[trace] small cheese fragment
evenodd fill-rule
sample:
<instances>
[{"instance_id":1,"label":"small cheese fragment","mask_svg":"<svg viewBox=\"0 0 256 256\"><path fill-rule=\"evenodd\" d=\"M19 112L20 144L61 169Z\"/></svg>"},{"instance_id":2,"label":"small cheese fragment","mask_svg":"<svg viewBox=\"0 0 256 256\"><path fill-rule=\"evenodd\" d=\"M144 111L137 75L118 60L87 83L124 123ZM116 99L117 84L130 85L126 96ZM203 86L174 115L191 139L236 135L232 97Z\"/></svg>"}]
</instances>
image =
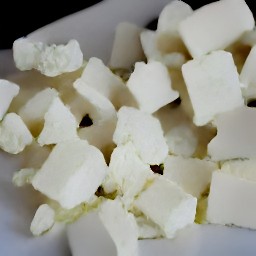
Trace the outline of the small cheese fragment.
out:
<instances>
[{"instance_id":1,"label":"small cheese fragment","mask_svg":"<svg viewBox=\"0 0 256 256\"><path fill-rule=\"evenodd\" d=\"M24 168L14 173L12 181L15 186L20 187L25 186L23 185L30 184L32 180L32 179L36 173L37 169L36 171L34 168Z\"/></svg>"},{"instance_id":2,"label":"small cheese fragment","mask_svg":"<svg viewBox=\"0 0 256 256\"><path fill-rule=\"evenodd\" d=\"M195 134L191 128L187 125L185 124L181 124L172 128L166 133L165 138L169 148L169 153L176 155L180 155L185 157L189 157L193 155L196 150L198 142L198 140Z\"/></svg>"},{"instance_id":3,"label":"small cheese fragment","mask_svg":"<svg viewBox=\"0 0 256 256\"><path fill-rule=\"evenodd\" d=\"M131 107L122 107L118 112L118 119L115 131L113 137L113 141L118 145L126 144L128 142L132 142L139 156L145 164L157 165L163 163L168 153L168 147L164 138L162 129L159 120L151 115Z\"/></svg>"},{"instance_id":4,"label":"small cheese fragment","mask_svg":"<svg viewBox=\"0 0 256 256\"><path fill-rule=\"evenodd\" d=\"M244 87L242 87L242 91L243 95L246 99L255 98L256 96L256 81L255 70L254 70L256 63L256 46L254 46L251 50L245 62L241 72L240 75L240 80Z\"/></svg>"},{"instance_id":5,"label":"small cheese fragment","mask_svg":"<svg viewBox=\"0 0 256 256\"><path fill-rule=\"evenodd\" d=\"M77 127L78 125L75 118L70 111L68 107L65 106L61 100L57 96L53 101L49 108L44 117L45 121L43 129L40 134L37 140L41 146L46 145L55 144L63 141L70 140L74 139L78 137L77 132Z\"/></svg>"},{"instance_id":6,"label":"small cheese fragment","mask_svg":"<svg viewBox=\"0 0 256 256\"><path fill-rule=\"evenodd\" d=\"M91 146L85 141L76 139L76 140L63 142L57 144L53 149L48 158L33 178L32 183L33 187L50 198L59 202L63 208L71 209L81 203L90 201L97 189L105 178L107 171L107 166L101 152L93 146Z\"/></svg>"},{"instance_id":7,"label":"small cheese fragment","mask_svg":"<svg viewBox=\"0 0 256 256\"><path fill-rule=\"evenodd\" d=\"M242 179L233 175L217 171L213 173L210 191L208 199L207 220L211 223L225 225L234 225L247 228L256 229L256 207L255 203L256 183L248 180Z\"/></svg>"},{"instance_id":8,"label":"small cheese fragment","mask_svg":"<svg viewBox=\"0 0 256 256\"><path fill-rule=\"evenodd\" d=\"M168 179L174 182L182 188L183 188L185 192L190 194L199 199L201 195L207 188L211 181L212 172L218 169L218 165L212 161L196 159L197 158L184 158L180 156L168 156L164 164L164 172L163 176Z\"/></svg>"},{"instance_id":9,"label":"small cheese fragment","mask_svg":"<svg viewBox=\"0 0 256 256\"><path fill-rule=\"evenodd\" d=\"M129 205L133 202L134 198L143 188L148 179L153 175L153 173L150 168L150 166L142 162L142 161L137 154L136 150L131 142L126 143L128 144L117 146L112 153L110 162L109 167L109 178L116 184L117 188L121 193L123 195L122 199L126 207L129 208Z\"/></svg>"},{"instance_id":10,"label":"small cheese fragment","mask_svg":"<svg viewBox=\"0 0 256 256\"><path fill-rule=\"evenodd\" d=\"M216 161L233 159L238 158L254 158L256 154L256 142L255 131L254 127L256 126L256 109L243 106L232 111L227 112L220 115L216 118L215 124L217 127L217 135L211 141L208 145L208 153L211 157L211 159Z\"/></svg>"},{"instance_id":11,"label":"small cheese fragment","mask_svg":"<svg viewBox=\"0 0 256 256\"><path fill-rule=\"evenodd\" d=\"M24 38L20 38L15 41L13 45L13 55L16 67L22 71L36 69L46 76L54 77L66 72L70 72L74 71L78 69L82 66L83 62L83 55L80 48L79 43L75 40L71 40L65 45L54 45L48 46L40 42L34 42L28 39Z\"/></svg>"},{"instance_id":12,"label":"small cheese fragment","mask_svg":"<svg viewBox=\"0 0 256 256\"><path fill-rule=\"evenodd\" d=\"M31 224L30 229L32 233L34 236L38 236L51 229L54 224L55 220L54 221L55 215L55 213L53 209L47 204L42 204L44 205L40 205L36 212Z\"/></svg>"},{"instance_id":13,"label":"small cheese fragment","mask_svg":"<svg viewBox=\"0 0 256 256\"><path fill-rule=\"evenodd\" d=\"M244 0L225 0L223 1L218 1L204 6L194 11L192 15L188 17L180 23L179 31L182 38L189 51L193 58L196 58L215 50L225 49L228 46L237 40L245 31L252 30L255 24L252 13Z\"/></svg>"},{"instance_id":14,"label":"small cheese fragment","mask_svg":"<svg viewBox=\"0 0 256 256\"><path fill-rule=\"evenodd\" d=\"M143 191L134 202L134 206L138 209L145 215L158 225L160 226L164 233L167 238L173 238L178 230L179 230L194 222L195 216L196 211L197 199L186 193L176 184L162 177L157 177L152 180L152 184L148 186L148 188Z\"/></svg>"},{"instance_id":15,"label":"small cheese fragment","mask_svg":"<svg viewBox=\"0 0 256 256\"><path fill-rule=\"evenodd\" d=\"M156 61L151 61L146 64L142 62L137 62L135 65L135 69L128 80L127 85L137 102L139 106L139 109L148 113L153 113L162 107L173 101L179 97L178 92L173 90L171 86L171 80L169 76L167 68L161 63Z\"/></svg>"},{"instance_id":16,"label":"small cheese fragment","mask_svg":"<svg viewBox=\"0 0 256 256\"><path fill-rule=\"evenodd\" d=\"M144 55L142 49L140 41L140 33L142 29L134 24L126 22L122 22L117 25L110 60L108 65L112 68L117 68L130 69L135 62L140 61L144 59Z\"/></svg>"},{"instance_id":17,"label":"small cheese fragment","mask_svg":"<svg viewBox=\"0 0 256 256\"><path fill-rule=\"evenodd\" d=\"M10 82L6 80L0 79L0 121L1 121L8 109L14 97L18 95L19 91L19 86L14 83Z\"/></svg>"},{"instance_id":18,"label":"small cheese fragment","mask_svg":"<svg viewBox=\"0 0 256 256\"><path fill-rule=\"evenodd\" d=\"M49 108L54 100L58 97L58 92L53 88L47 88L37 93L31 98L27 101L25 105L21 107L18 113L24 121L34 136L38 136L38 135L41 131L43 127L44 121L44 117Z\"/></svg>"},{"instance_id":19,"label":"small cheese fragment","mask_svg":"<svg viewBox=\"0 0 256 256\"><path fill-rule=\"evenodd\" d=\"M236 108L244 104L241 91L238 73L231 54L224 51L215 51L208 55L202 56L201 58L192 60L182 66L182 71L191 101L194 112L194 123L198 126L202 126L213 120L216 115Z\"/></svg>"},{"instance_id":20,"label":"small cheese fragment","mask_svg":"<svg viewBox=\"0 0 256 256\"><path fill-rule=\"evenodd\" d=\"M138 256L138 238L139 234L137 224L135 218L132 214L127 212L124 208L120 199L116 198L115 200L107 200L102 203L100 207L99 214L100 219L112 238L116 246L117 252L117 256Z\"/></svg>"},{"instance_id":21,"label":"small cheese fragment","mask_svg":"<svg viewBox=\"0 0 256 256\"><path fill-rule=\"evenodd\" d=\"M0 148L1 148L5 151L12 154L17 154L23 151L26 146L31 144L33 140L33 138L30 132L22 120L17 114L13 113L10 113L5 116L3 120L0 124Z\"/></svg>"}]
</instances>

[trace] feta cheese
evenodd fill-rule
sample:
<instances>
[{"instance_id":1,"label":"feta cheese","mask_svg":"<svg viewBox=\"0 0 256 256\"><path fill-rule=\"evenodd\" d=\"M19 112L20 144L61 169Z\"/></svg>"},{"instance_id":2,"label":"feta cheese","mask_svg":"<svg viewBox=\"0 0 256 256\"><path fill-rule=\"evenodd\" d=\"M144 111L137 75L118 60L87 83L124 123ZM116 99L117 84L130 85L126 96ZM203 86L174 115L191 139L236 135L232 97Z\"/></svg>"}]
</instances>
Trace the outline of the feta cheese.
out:
<instances>
[{"instance_id":1,"label":"feta cheese","mask_svg":"<svg viewBox=\"0 0 256 256\"><path fill-rule=\"evenodd\" d=\"M142 160L145 163L154 165L163 163L168 153L168 147L164 138L162 129L159 120L148 114L134 108L130 107L122 107L118 112L118 119L115 131L113 137L113 141L118 145L126 144L128 142L132 142L136 150L138 155Z\"/></svg>"},{"instance_id":2,"label":"feta cheese","mask_svg":"<svg viewBox=\"0 0 256 256\"><path fill-rule=\"evenodd\" d=\"M247 107L243 106L245 107L238 108L232 111L227 112L220 115L216 118L215 124L217 127L217 134L211 141L208 145L208 153L212 159L216 161L232 159L237 158L254 158L256 154L256 145L255 130L254 128L256 124L256 110L252 108Z\"/></svg>"},{"instance_id":3,"label":"feta cheese","mask_svg":"<svg viewBox=\"0 0 256 256\"><path fill-rule=\"evenodd\" d=\"M46 145L55 144L63 141L70 140L74 139L78 137L77 132L77 127L78 125L75 118L70 111L68 107L67 108L59 98L55 98L49 108L44 117L45 121L43 129L40 134L37 140L41 146Z\"/></svg>"},{"instance_id":4,"label":"feta cheese","mask_svg":"<svg viewBox=\"0 0 256 256\"><path fill-rule=\"evenodd\" d=\"M54 210L48 205L47 204L44 204L40 205L36 212L31 224L30 229L33 235L38 236L52 228L53 224L54 226L55 219L54 221L55 214Z\"/></svg>"},{"instance_id":5,"label":"feta cheese","mask_svg":"<svg viewBox=\"0 0 256 256\"><path fill-rule=\"evenodd\" d=\"M135 218L132 214L127 212L124 208L119 197L114 200L107 200L102 203L100 207L99 214L100 219L112 238L116 246L118 256L131 256L131 255L135 256L139 255L138 250L138 238L139 234L137 224Z\"/></svg>"},{"instance_id":6,"label":"feta cheese","mask_svg":"<svg viewBox=\"0 0 256 256\"><path fill-rule=\"evenodd\" d=\"M14 97L18 95L19 91L19 87L17 84L10 82L6 80L0 79L0 122L6 113Z\"/></svg>"},{"instance_id":7,"label":"feta cheese","mask_svg":"<svg viewBox=\"0 0 256 256\"><path fill-rule=\"evenodd\" d=\"M138 103L139 109L145 112L149 113L153 113L162 107L173 101L179 97L178 92L173 90L171 86L171 80L169 76L167 68L161 63L156 61L151 61L146 64L142 62L137 62L135 65L135 69L128 80L127 85L129 89Z\"/></svg>"},{"instance_id":8,"label":"feta cheese","mask_svg":"<svg viewBox=\"0 0 256 256\"><path fill-rule=\"evenodd\" d=\"M84 140L75 140L58 143L53 149L48 158L36 174L32 180L32 184L34 188L54 200L58 201L63 208L70 209L83 202L88 202L94 194L106 176L107 168L103 155L98 149L93 146L91 146Z\"/></svg>"},{"instance_id":9,"label":"feta cheese","mask_svg":"<svg viewBox=\"0 0 256 256\"><path fill-rule=\"evenodd\" d=\"M37 169L36 171L34 168L24 168L14 173L12 181L15 186L20 187L25 186L23 185L30 184L32 180L32 179L36 173Z\"/></svg>"},{"instance_id":10,"label":"feta cheese","mask_svg":"<svg viewBox=\"0 0 256 256\"><path fill-rule=\"evenodd\" d=\"M256 207L255 203L256 183L248 180L242 179L233 175L217 171L213 173L212 179L208 201L207 220L211 223L225 225L234 225L247 228L256 229Z\"/></svg>"},{"instance_id":11,"label":"feta cheese","mask_svg":"<svg viewBox=\"0 0 256 256\"><path fill-rule=\"evenodd\" d=\"M243 101L238 74L231 54L224 51L215 51L208 55L206 55L188 62L182 66L182 71L191 101L194 112L194 123L198 126L202 126L213 120L216 115L234 109L243 105Z\"/></svg>"},{"instance_id":12,"label":"feta cheese","mask_svg":"<svg viewBox=\"0 0 256 256\"><path fill-rule=\"evenodd\" d=\"M196 211L197 199L186 193L178 186L174 183L162 177L156 177L148 187L148 188L143 191L134 202L134 206L138 209L145 215L158 225L160 226L164 233L167 238L173 238L178 230L179 230L194 222L195 216Z\"/></svg>"},{"instance_id":13,"label":"feta cheese","mask_svg":"<svg viewBox=\"0 0 256 256\"><path fill-rule=\"evenodd\" d=\"M207 188L211 181L212 172L218 169L218 164L211 161L206 160L202 160L195 158L184 158L180 156L168 156L164 163L164 172L163 176L168 179L174 182L182 188L183 188L186 193L190 194L199 199L201 195Z\"/></svg>"},{"instance_id":14,"label":"feta cheese","mask_svg":"<svg viewBox=\"0 0 256 256\"><path fill-rule=\"evenodd\" d=\"M135 62L140 61L144 59L144 55L142 49L140 41L140 33L142 29L134 24L126 22L122 22L117 25L114 40L110 59L109 66L113 68L119 68L130 69Z\"/></svg>"},{"instance_id":15,"label":"feta cheese","mask_svg":"<svg viewBox=\"0 0 256 256\"><path fill-rule=\"evenodd\" d=\"M180 23L179 30L181 36L184 42L193 58L197 58L212 51L223 49L235 42L245 31L252 30L255 24L252 13L244 0L226 0L222 1L218 1L204 6L194 11L192 15L188 17ZM220 66L224 68L224 65Z\"/></svg>"},{"instance_id":16,"label":"feta cheese","mask_svg":"<svg viewBox=\"0 0 256 256\"><path fill-rule=\"evenodd\" d=\"M6 114L3 120L1 124L0 122L0 148L1 148L5 151L12 154L17 154L23 151L26 146L31 144L33 140L33 138L30 132L22 120L17 114L13 113Z\"/></svg>"},{"instance_id":17,"label":"feta cheese","mask_svg":"<svg viewBox=\"0 0 256 256\"><path fill-rule=\"evenodd\" d=\"M24 38L20 38L15 41L13 45L13 55L15 63L17 68L23 71L26 70L36 69L46 76L54 77L66 72L70 72L74 71L78 69L82 66L83 62L83 55L80 49L79 44L76 40L71 40L65 45L54 45L48 46L40 42L34 42L28 39Z\"/></svg>"}]
</instances>

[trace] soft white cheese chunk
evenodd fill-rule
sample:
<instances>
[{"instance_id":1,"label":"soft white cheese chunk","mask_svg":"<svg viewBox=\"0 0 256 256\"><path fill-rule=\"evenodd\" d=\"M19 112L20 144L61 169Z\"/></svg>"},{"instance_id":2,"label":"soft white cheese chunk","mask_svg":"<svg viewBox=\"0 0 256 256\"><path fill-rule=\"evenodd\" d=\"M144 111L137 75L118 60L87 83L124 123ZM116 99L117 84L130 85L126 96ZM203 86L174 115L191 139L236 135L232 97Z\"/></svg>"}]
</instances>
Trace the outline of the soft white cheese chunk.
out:
<instances>
[{"instance_id":1,"label":"soft white cheese chunk","mask_svg":"<svg viewBox=\"0 0 256 256\"><path fill-rule=\"evenodd\" d=\"M47 204L44 204L40 205L36 212L31 224L30 229L33 235L38 236L52 228L53 224L54 226L55 219L54 221L55 215L55 213L53 209Z\"/></svg>"},{"instance_id":2,"label":"soft white cheese chunk","mask_svg":"<svg viewBox=\"0 0 256 256\"><path fill-rule=\"evenodd\" d=\"M229 174L218 171L213 173L209 196L208 199L207 220L211 223L225 225L234 225L247 228L256 229L256 207L255 203L256 183L251 181L246 180Z\"/></svg>"},{"instance_id":3,"label":"soft white cheese chunk","mask_svg":"<svg viewBox=\"0 0 256 256\"><path fill-rule=\"evenodd\" d=\"M83 55L80 48L79 43L75 40L71 40L65 45L54 45L48 46L40 42L34 42L28 39L24 38L20 38L15 41L13 45L13 55L15 63L17 68L23 71L26 70L36 69L46 76L54 77L63 73L75 71L81 67L83 62Z\"/></svg>"},{"instance_id":4,"label":"soft white cheese chunk","mask_svg":"<svg viewBox=\"0 0 256 256\"><path fill-rule=\"evenodd\" d=\"M36 173L37 170L33 168L24 168L14 173L12 180L13 184L18 187L21 187L27 184L30 184L32 180L32 179Z\"/></svg>"},{"instance_id":5,"label":"soft white cheese chunk","mask_svg":"<svg viewBox=\"0 0 256 256\"><path fill-rule=\"evenodd\" d=\"M254 158L256 154L256 139L255 135L256 117L256 109L247 107L243 106L245 107L238 108L232 111L224 113L220 115L216 118L215 124L217 127L217 135L211 141L208 145L208 153L212 159L217 161L224 160L239 158Z\"/></svg>"},{"instance_id":6,"label":"soft white cheese chunk","mask_svg":"<svg viewBox=\"0 0 256 256\"><path fill-rule=\"evenodd\" d=\"M242 87L242 91L243 95L246 99L251 98L255 98L256 96L256 78L255 74L256 56L256 46L254 46L251 50L245 62L241 72L240 75L240 80L244 87Z\"/></svg>"},{"instance_id":7,"label":"soft white cheese chunk","mask_svg":"<svg viewBox=\"0 0 256 256\"><path fill-rule=\"evenodd\" d=\"M148 113L153 113L165 105L173 101L179 97L179 93L173 90L171 86L171 80L169 76L167 68L161 63L156 61L151 61L146 64L142 62L137 62L135 65L135 69L128 80L127 85L137 102L140 110L144 111Z\"/></svg>"},{"instance_id":8,"label":"soft white cheese chunk","mask_svg":"<svg viewBox=\"0 0 256 256\"><path fill-rule=\"evenodd\" d=\"M0 121L1 121L8 109L14 97L18 95L19 91L19 87L17 84L10 82L6 80L0 79Z\"/></svg>"},{"instance_id":9,"label":"soft white cheese chunk","mask_svg":"<svg viewBox=\"0 0 256 256\"><path fill-rule=\"evenodd\" d=\"M99 93L108 98L117 109L121 107L125 103L128 101L129 96L129 92L127 88L124 84L120 77L116 76L100 59L94 57L90 58L84 70L80 79L75 82L76 88L91 87ZM127 97L127 99L124 98Z\"/></svg>"},{"instance_id":10,"label":"soft white cheese chunk","mask_svg":"<svg viewBox=\"0 0 256 256\"><path fill-rule=\"evenodd\" d=\"M191 101L194 112L194 118L193 120L196 125L201 126L206 124L214 119L216 115L236 108L244 104L240 87L239 77L231 53L223 51L215 51L208 55L202 56L201 58L192 60L182 66L182 71Z\"/></svg>"},{"instance_id":11,"label":"soft white cheese chunk","mask_svg":"<svg viewBox=\"0 0 256 256\"><path fill-rule=\"evenodd\" d=\"M70 209L83 202L88 202L94 194L99 186L105 178L107 171L107 166L101 152L93 146L91 146L85 141L76 139L76 140L63 142L57 144L53 149L48 158L33 178L32 183L33 187L41 192L50 198L59 202L63 208Z\"/></svg>"},{"instance_id":12,"label":"soft white cheese chunk","mask_svg":"<svg viewBox=\"0 0 256 256\"><path fill-rule=\"evenodd\" d=\"M133 143L139 156L142 160L145 163L154 165L163 163L168 153L168 147L164 138L162 129L159 120L151 115L131 107L122 107L118 112L118 119L116 129L113 136L113 141L118 145L126 144L129 141Z\"/></svg>"},{"instance_id":13,"label":"soft white cheese chunk","mask_svg":"<svg viewBox=\"0 0 256 256\"><path fill-rule=\"evenodd\" d=\"M0 122L0 148L9 153L14 154L21 153L19 152L23 151L26 146L31 144L33 140L33 137L21 118L17 114L13 113L6 114L3 120L1 124Z\"/></svg>"},{"instance_id":14,"label":"soft white cheese chunk","mask_svg":"<svg viewBox=\"0 0 256 256\"><path fill-rule=\"evenodd\" d=\"M194 13L180 23L179 31L181 36L191 55L196 58L215 50L224 49L238 39L245 31L252 30L255 24L252 13L244 0L224 0L211 3L200 8L193 12Z\"/></svg>"},{"instance_id":15,"label":"soft white cheese chunk","mask_svg":"<svg viewBox=\"0 0 256 256\"><path fill-rule=\"evenodd\" d=\"M161 227L164 233L167 238L173 238L178 230L179 230L194 222L195 215L196 211L197 199L186 193L176 184L162 177L156 177L148 187L148 188L143 191L134 202L134 206L146 215L150 219Z\"/></svg>"},{"instance_id":16,"label":"soft white cheese chunk","mask_svg":"<svg viewBox=\"0 0 256 256\"><path fill-rule=\"evenodd\" d=\"M164 163L164 172L163 176L168 179L174 182L182 188L183 188L185 192L190 194L199 199L201 195L207 188L211 181L212 172L218 169L218 165L212 161L196 159L197 158L184 158L180 156L168 156Z\"/></svg>"},{"instance_id":17,"label":"soft white cheese chunk","mask_svg":"<svg viewBox=\"0 0 256 256\"><path fill-rule=\"evenodd\" d=\"M121 193L123 195L122 199L126 207L129 208L129 206L132 202L134 198L143 188L149 177L153 176L153 173L150 168L150 166L142 162L142 161L137 154L134 145L130 142L126 143L128 144L117 146L112 153L110 162L109 167L109 177L116 184L117 188Z\"/></svg>"},{"instance_id":18,"label":"soft white cheese chunk","mask_svg":"<svg viewBox=\"0 0 256 256\"><path fill-rule=\"evenodd\" d=\"M126 22L123 22L118 24L116 28L114 41L113 44L112 51L109 63L109 66L113 68L119 68L130 69L135 62L140 61L144 59L144 55L142 49L140 41L140 33L142 29L134 24Z\"/></svg>"},{"instance_id":19,"label":"soft white cheese chunk","mask_svg":"<svg viewBox=\"0 0 256 256\"><path fill-rule=\"evenodd\" d=\"M63 141L70 140L74 139L78 137L77 132L77 127L78 125L75 118L70 111L68 107L64 105L62 101L58 98L55 98L49 108L44 117L45 121L43 129L40 134L37 140L41 146L46 145L55 144Z\"/></svg>"},{"instance_id":20,"label":"soft white cheese chunk","mask_svg":"<svg viewBox=\"0 0 256 256\"><path fill-rule=\"evenodd\" d=\"M191 128L187 125L185 124L181 124L172 128L166 133L165 138L169 148L169 153L176 155L180 155L185 157L189 157L193 155L196 150L198 142L198 140L195 134Z\"/></svg>"},{"instance_id":21,"label":"soft white cheese chunk","mask_svg":"<svg viewBox=\"0 0 256 256\"><path fill-rule=\"evenodd\" d=\"M116 246L117 252L117 256L131 256L131 255L135 256L139 255L138 252L138 238L139 234L137 224L135 218L132 214L127 212L123 206L121 201L118 197L114 200L107 200L102 203L100 207L99 213L100 219L112 238Z\"/></svg>"}]
</instances>

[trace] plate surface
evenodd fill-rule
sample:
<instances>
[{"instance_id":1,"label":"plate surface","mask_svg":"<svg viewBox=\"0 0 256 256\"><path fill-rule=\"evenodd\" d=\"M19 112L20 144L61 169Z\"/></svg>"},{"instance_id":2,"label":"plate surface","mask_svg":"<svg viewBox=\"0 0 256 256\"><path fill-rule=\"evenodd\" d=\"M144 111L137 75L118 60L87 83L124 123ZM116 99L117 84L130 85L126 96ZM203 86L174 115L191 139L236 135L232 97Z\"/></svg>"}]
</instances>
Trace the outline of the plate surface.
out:
<instances>
[{"instance_id":1,"label":"plate surface","mask_svg":"<svg viewBox=\"0 0 256 256\"><path fill-rule=\"evenodd\" d=\"M88 9L65 18L36 31L28 36L32 38L50 43L63 43L74 37L78 40L86 58L93 56L99 57L107 63L111 50L115 27L120 21L128 21L143 26L158 15L160 11L169 0L106 0L101 3ZM33 238L30 233L29 228L33 215L38 204L33 191L29 188L15 188L11 181L13 172L19 169L19 158L0 152L0 255L9 256L17 255L22 256L38 255L61 256L70 255L66 235L62 226L57 226L51 233L39 238ZM244 229L222 227L218 226L201 226L195 225L184 230L173 240L140 241L140 254L144 256L167 255L191 256L240 255L256 255L256 232ZM105 250L99 246L104 237L95 241L92 234L96 234L100 228L96 223L84 219L89 223L83 237L79 236L76 242L77 249L81 246L88 246L84 250L84 256L113 256L114 248L110 241L104 243ZM0 51L0 74L2 78L14 72L11 51Z\"/></svg>"}]
</instances>

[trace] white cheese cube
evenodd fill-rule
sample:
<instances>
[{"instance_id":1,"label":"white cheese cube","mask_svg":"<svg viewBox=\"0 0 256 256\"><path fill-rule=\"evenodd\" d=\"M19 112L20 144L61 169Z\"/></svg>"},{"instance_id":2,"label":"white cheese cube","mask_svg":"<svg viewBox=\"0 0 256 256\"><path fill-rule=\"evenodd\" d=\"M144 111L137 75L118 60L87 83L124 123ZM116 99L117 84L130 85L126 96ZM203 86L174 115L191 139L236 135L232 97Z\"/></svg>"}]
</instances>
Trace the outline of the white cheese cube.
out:
<instances>
[{"instance_id":1,"label":"white cheese cube","mask_svg":"<svg viewBox=\"0 0 256 256\"><path fill-rule=\"evenodd\" d=\"M235 42L245 31L252 30L255 24L252 13L244 0L222 0L204 6L193 12L194 13L180 23L179 31L182 38L189 51L193 58L199 57L212 51L223 49Z\"/></svg>"},{"instance_id":2,"label":"white cheese cube","mask_svg":"<svg viewBox=\"0 0 256 256\"><path fill-rule=\"evenodd\" d=\"M256 56L256 46L254 46L251 50L245 62L241 72L240 75L240 80L244 87L242 87L242 92L244 97L248 99L249 98L255 98L256 96L256 78L255 74Z\"/></svg>"},{"instance_id":3,"label":"white cheese cube","mask_svg":"<svg viewBox=\"0 0 256 256\"><path fill-rule=\"evenodd\" d=\"M109 66L113 68L119 68L130 69L135 62L140 61L144 59L144 57L140 41L140 33L142 29L134 24L126 22L123 22L118 24L116 28L114 41L112 49L111 58L110 56Z\"/></svg>"},{"instance_id":4,"label":"white cheese cube","mask_svg":"<svg viewBox=\"0 0 256 256\"><path fill-rule=\"evenodd\" d=\"M63 141L70 140L74 139L78 137L77 132L77 127L78 125L75 118L70 111L68 107L67 108L59 98L55 98L49 108L44 117L45 121L43 129L40 134L37 140L41 146L46 145L55 144Z\"/></svg>"},{"instance_id":5,"label":"white cheese cube","mask_svg":"<svg viewBox=\"0 0 256 256\"><path fill-rule=\"evenodd\" d=\"M100 219L112 238L116 246L117 252L117 256L138 256L138 236L139 236L137 224L135 218L132 214L127 212L124 208L120 199L116 198L115 200L107 200L102 203L100 207L99 214Z\"/></svg>"},{"instance_id":6,"label":"white cheese cube","mask_svg":"<svg viewBox=\"0 0 256 256\"><path fill-rule=\"evenodd\" d=\"M149 178L153 176L153 172L151 171L150 166L142 162L142 161L137 154L135 148L131 142L126 143L128 144L118 146L114 150L111 156L109 167L109 176L117 186L123 196L122 199L127 209L133 201L135 196L141 191Z\"/></svg>"},{"instance_id":7,"label":"white cheese cube","mask_svg":"<svg viewBox=\"0 0 256 256\"><path fill-rule=\"evenodd\" d=\"M6 80L0 79L0 121L1 121L8 109L14 97L18 95L19 91L19 86L14 83L10 82Z\"/></svg>"},{"instance_id":8,"label":"white cheese cube","mask_svg":"<svg viewBox=\"0 0 256 256\"><path fill-rule=\"evenodd\" d=\"M254 158L256 154L256 142L255 131L254 127L256 126L256 109L251 108L247 107L241 107L229 112L224 113L220 115L216 118L215 124L217 127L217 135L211 141L208 145L208 153L212 159L216 161L232 159L239 158Z\"/></svg>"},{"instance_id":9,"label":"white cheese cube","mask_svg":"<svg viewBox=\"0 0 256 256\"><path fill-rule=\"evenodd\" d=\"M153 113L162 107L173 101L179 97L178 92L173 90L171 86L171 80L169 76L167 68L161 63L156 61L151 61L146 64L142 62L137 62L135 65L135 69L128 80L127 85L137 102L140 110L144 111L148 113Z\"/></svg>"},{"instance_id":10,"label":"white cheese cube","mask_svg":"<svg viewBox=\"0 0 256 256\"><path fill-rule=\"evenodd\" d=\"M156 177L148 187L148 188L143 191L134 202L134 206L140 210L145 215L161 227L164 233L167 238L173 238L178 230L179 230L194 222L195 215L196 211L197 199L186 193L176 184L162 177Z\"/></svg>"},{"instance_id":11,"label":"white cheese cube","mask_svg":"<svg viewBox=\"0 0 256 256\"><path fill-rule=\"evenodd\" d=\"M34 168L26 168L19 170L20 171L14 173L12 181L15 186L20 187L25 186L23 185L30 184L32 180L32 179L36 173L37 169L36 171Z\"/></svg>"},{"instance_id":12,"label":"white cheese cube","mask_svg":"<svg viewBox=\"0 0 256 256\"><path fill-rule=\"evenodd\" d=\"M244 104L241 91L238 73L231 54L224 51L215 51L208 55L206 55L188 62L182 66L182 71L191 101L194 112L194 118L193 120L196 125L201 126L206 124L214 119L217 114L232 110Z\"/></svg>"},{"instance_id":13,"label":"white cheese cube","mask_svg":"<svg viewBox=\"0 0 256 256\"><path fill-rule=\"evenodd\" d=\"M31 144L33 140L33 138L30 132L22 120L17 114L13 113L10 113L5 116L3 120L0 124L0 148L1 148L5 151L12 154L17 154L23 151L26 146Z\"/></svg>"},{"instance_id":14,"label":"white cheese cube","mask_svg":"<svg viewBox=\"0 0 256 256\"><path fill-rule=\"evenodd\" d=\"M83 63L83 55L80 49L79 43L75 40L71 40L65 45L54 45L48 46L40 42L34 42L28 39L24 38L20 38L15 41L13 45L13 55L15 63L17 68L23 71L26 70L36 69L46 76L54 77L63 73L75 71L81 67Z\"/></svg>"},{"instance_id":15,"label":"white cheese cube","mask_svg":"<svg viewBox=\"0 0 256 256\"><path fill-rule=\"evenodd\" d=\"M41 205L40 205L36 212L31 224L30 229L32 233L34 236L38 236L51 229L54 224L55 220L54 221L55 216L55 212L54 211L49 205L45 204Z\"/></svg>"},{"instance_id":16,"label":"white cheese cube","mask_svg":"<svg viewBox=\"0 0 256 256\"><path fill-rule=\"evenodd\" d=\"M139 156L142 160L145 163L154 165L163 163L168 153L168 147L164 138L162 129L159 120L149 114L143 112L131 107L122 107L118 113L118 120L117 124L116 129L113 136L113 141L118 145L126 144L129 141L133 143Z\"/></svg>"},{"instance_id":17,"label":"white cheese cube","mask_svg":"<svg viewBox=\"0 0 256 256\"><path fill-rule=\"evenodd\" d=\"M213 173L209 196L208 199L207 220L211 223L225 225L234 225L247 228L256 229L256 208L255 199L256 187L256 183L251 181L245 180L235 176L225 173L218 171Z\"/></svg>"},{"instance_id":18,"label":"white cheese cube","mask_svg":"<svg viewBox=\"0 0 256 256\"><path fill-rule=\"evenodd\" d=\"M63 208L70 209L81 203L90 201L97 189L105 178L107 171L107 166L101 152L93 146L90 146L86 141L80 140L73 140L59 143L54 147L50 155L41 168L34 177L32 181L33 187L50 198L59 202Z\"/></svg>"},{"instance_id":19,"label":"white cheese cube","mask_svg":"<svg viewBox=\"0 0 256 256\"><path fill-rule=\"evenodd\" d=\"M211 181L212 172L218 169L218 164L211 161L198 159L194 158L185 158L178 156L168 156L164 163L164 172L163 176L168 179L174 182L182 188L183 188L185 192L190 194L199 199L201 195L207 188Z\"/></svg>"}]
</instances>

